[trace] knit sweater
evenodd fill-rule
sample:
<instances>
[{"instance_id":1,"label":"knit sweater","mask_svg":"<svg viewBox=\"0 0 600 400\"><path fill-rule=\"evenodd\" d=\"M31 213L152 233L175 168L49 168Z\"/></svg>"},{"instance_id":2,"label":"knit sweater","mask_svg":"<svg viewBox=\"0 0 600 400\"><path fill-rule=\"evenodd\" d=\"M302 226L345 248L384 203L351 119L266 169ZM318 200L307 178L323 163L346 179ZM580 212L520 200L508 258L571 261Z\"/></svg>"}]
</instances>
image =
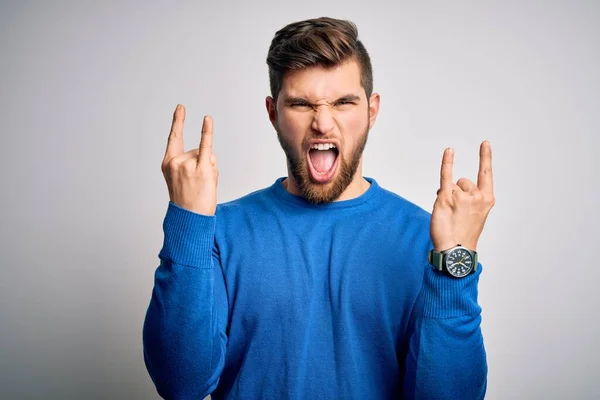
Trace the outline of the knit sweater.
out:
<instances>
[{"instance_id":1,"label":"knit sweater","mask_svg":"<svg viewBox=\"0 0 600 400\"><path fill-rule=\"evenodd\" d=\"M273 185L230 202L219 204L215 216L203 216L169 202L163 225L164 241L143 329L144 360L159 394L166 399L201 399L212 392L212 399L352 399L483 399L487 386L487 364L481 328L481 309L477 301L477 285L482 268L464 278L452 278L432 269L426 253L432 248L429 226L431 214L409 201L379 186L371 177L369 189L357 198L316 206L286 191L280 177Z\"/></svg>"}]
</instances>

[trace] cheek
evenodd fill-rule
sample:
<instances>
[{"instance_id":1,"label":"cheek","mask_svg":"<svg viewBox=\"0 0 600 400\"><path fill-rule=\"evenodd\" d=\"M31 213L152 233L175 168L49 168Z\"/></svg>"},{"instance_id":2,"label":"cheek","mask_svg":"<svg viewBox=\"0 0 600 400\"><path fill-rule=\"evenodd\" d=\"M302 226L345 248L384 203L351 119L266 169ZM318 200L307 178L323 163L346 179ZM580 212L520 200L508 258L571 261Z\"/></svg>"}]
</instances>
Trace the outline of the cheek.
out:
<instances>
[{"instance_id":1,"label":"cheek","mask_svg":"<svg viewBox=\"0 0 600 400\"><path fill-rule=\"evenodd\" d=\"M277 122L281 134L290 141L301 143L307 131L309 131L310 125L310 118L299 114L294 114L282 112L278 115Z\"/></svg>"},{"instance_id":2,"label":"cheek","mask_svg":"<svg viewBox=\"0 0 600 400\"><path fill-rule=\"evenodd\" d=\"M345 139L355 141L363 135L366 127L368 126L368 116L366 111L362 110L358 111L353 111L339 114L337 119L337 123L340 130Z\"/></svg>"}]
</instances>

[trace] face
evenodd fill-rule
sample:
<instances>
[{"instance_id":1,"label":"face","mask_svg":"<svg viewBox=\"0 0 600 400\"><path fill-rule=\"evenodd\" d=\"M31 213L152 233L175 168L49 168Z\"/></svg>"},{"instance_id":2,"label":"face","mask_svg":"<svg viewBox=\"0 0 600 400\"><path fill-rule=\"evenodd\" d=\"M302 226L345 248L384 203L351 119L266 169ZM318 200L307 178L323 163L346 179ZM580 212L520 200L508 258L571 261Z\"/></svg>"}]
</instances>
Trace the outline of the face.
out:
<instances>
[{"instance_id":1,"label":"face","mask_svg":"<svg viewBox=\"0 0 600 400\"><path fill-rule=\"evenodd\" d=\"M314 204L321 204L337 200L343 197L353 197L352 192L359 194L362 178L362 155L367 139L367 135L375 120L379 104L379 94L374 94L368 100L360 81L360 66L354 61L350 61L332 68L317 66L291 72L285 75L276 105L271 97L267 97L267 109L281 145L286 155L288 166L288 190L303 197Z\"/></svg>"}]
</instances>

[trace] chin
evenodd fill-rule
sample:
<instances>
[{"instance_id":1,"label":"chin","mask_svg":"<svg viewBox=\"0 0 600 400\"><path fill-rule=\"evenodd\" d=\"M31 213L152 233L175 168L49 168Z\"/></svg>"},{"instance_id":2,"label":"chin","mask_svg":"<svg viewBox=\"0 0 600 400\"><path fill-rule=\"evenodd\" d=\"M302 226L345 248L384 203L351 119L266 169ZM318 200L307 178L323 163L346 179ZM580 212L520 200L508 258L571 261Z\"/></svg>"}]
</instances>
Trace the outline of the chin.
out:
<instances>
[{"instance_id":1,"label":"chin","mask_svg":"<svg viewBox=\"0 0 600 400\"><path fill-rule=\"evenodd\" d=\"M333 173L329 180L325 182L321 182L313 178L306 161L303 164L302 172L298 173L298 168L291 170L297 185L304 198L309 202L316 205L329 203L337 200L351 183L356 172L357 164L354 168L343 160L339 155L336 161L339 165Z\"/></svg>"},{"instance_id":2,"label":"chin","mask_svg":"<svg viewBox=\"0 0 600 400\"><path fill-rule=\"evenodd\" d=\"M277 130L279 142L286 155L289 170L302 196L309 202L316 205L330 203L339 199L344 192L352 182L356 174L367 141L368 133L368 126L355 147L348 156L340 148L333 166L328 173L330 176L316 174L314 167L309 159L309 152L299 152L294 149L291 143L286 141L284 137L279 130Z\"/></svg>"}]
</instances>

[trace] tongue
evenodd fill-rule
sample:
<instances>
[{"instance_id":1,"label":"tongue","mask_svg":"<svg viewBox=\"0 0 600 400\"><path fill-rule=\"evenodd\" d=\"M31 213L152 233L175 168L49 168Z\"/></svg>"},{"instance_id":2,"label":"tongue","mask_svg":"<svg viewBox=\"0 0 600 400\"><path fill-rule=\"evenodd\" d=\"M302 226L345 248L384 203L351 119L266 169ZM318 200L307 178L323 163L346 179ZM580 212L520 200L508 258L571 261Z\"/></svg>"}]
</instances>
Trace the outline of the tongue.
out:
<instances>
[{"instance_id":1,"label":"tongue","mask_svg":"<svg viewBox=\"0 0 600 400\"><path fill-rule=\"evenodd\" d=\"M310 150L309 154L311 158L312 164L316 170L320 173L325 173L329 171L332 167L335 161L336 155L335 151L330 149L331 150Z\"/></svg>"}]
</instances>

